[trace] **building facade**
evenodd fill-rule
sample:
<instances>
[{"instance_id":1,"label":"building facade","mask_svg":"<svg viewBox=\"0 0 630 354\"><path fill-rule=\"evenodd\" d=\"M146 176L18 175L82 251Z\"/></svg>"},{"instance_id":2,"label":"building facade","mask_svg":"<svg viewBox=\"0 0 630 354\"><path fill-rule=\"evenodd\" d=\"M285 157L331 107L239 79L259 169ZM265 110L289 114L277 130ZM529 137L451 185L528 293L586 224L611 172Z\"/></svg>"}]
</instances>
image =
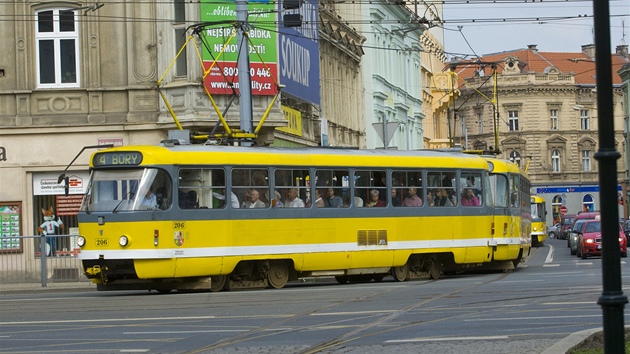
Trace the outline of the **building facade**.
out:
<instances>
[{"instance_id":1,"label":"building facade","mask_svg":"<svg viewBox=\"0 0 630 354\"><path fill-rule=\"evenodd\" d=\"M502 157L514 161L527 171L532 182L532 193L541 196L547 200L548 225L560 220L560 206L565 206L569 214L600 209L598 178L598 164L594 157L597 151L599 139L595 80L594 45L583 46L582 52L568 53L540 52L534 44L527 48L484 56L475 63L469 62L452 63L451 67L458 77L460 95L454 104L455 130L455 140L465 148L483 151L499 152ZM614 75L614 103L615 135L608 138L614 139L617 149L623 156L617 164L620 198L622 194L621 182L625 179L626 161L621 80L618 75ZM625 55L622 47L612 54L614 73L629 61L626 48Z\"/></svg>"}]
</instances>

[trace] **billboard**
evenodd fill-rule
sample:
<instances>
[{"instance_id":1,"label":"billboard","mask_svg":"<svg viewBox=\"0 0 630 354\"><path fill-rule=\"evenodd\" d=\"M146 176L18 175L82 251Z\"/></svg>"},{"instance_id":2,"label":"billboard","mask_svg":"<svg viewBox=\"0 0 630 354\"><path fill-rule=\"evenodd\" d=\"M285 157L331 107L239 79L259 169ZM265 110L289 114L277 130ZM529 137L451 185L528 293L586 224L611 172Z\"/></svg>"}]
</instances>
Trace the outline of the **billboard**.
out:
<instances>
[{"instance_id":1,"label":"billboard","mask_svg":"<svg viewBox=\"0 0 630 354\"><path fill-rule=\"evenodd\" d=\"M292 10L282 10L282 0L278 2L279 19L278 36L279 55L278 59L279 69L279 83L286 86L282 91L314 104L320 105L320 79L318 33L318 2L314 0L304 0L300 8ZM302 17L302 26L285 28L282 19L282 14L299 13Z\"/></svg>"},{"instance_id":2,"label":"billboard","mask_svg":"<svg viewBox=\"0 0 630 354\"><path fill-rule=\"evenodd\" d=\"M239 89L237 59L241 51L238 45L236 36L229 38L236 30L232 24L236 22L236 4L232 2L219 2L208 0L201 0L201 21L207 23L215 23L215 25L207 25L201 35L202 38L207 45L202 48L202 57L205 70L212 69L204 79L204 84L211 94L233 94L232 87ZM246 51L249 55L250 64L251 88L252 95L274 95L278 92L272 78L277 76L277 50L276 17L274 5L266 1L248 1L248 33L251 43L246 43ZM217 62L212 66L214 58L218 58Z\"/></svg>"}]
</instances>

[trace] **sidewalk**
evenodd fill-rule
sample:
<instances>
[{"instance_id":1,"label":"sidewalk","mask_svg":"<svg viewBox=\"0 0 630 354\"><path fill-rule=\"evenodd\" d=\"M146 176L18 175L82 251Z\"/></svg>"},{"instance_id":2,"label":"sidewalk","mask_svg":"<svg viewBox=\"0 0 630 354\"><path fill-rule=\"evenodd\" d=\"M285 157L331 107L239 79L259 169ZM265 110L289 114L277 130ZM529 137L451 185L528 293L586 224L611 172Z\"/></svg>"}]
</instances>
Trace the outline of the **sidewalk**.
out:
<instances>
[{"instance_id":1,"label":"sidewalk","mask_svg":"<svg viewBox=\"0 0 630 354\"><path fill-rule=\"evenodd\" d=\"M46 287L42 287L41 283L27 283L5 284L0 284L0 295L27 293L31 293L35 291L44 292L96 292L96 285L88 281L81 281L77 282L48 282ZM573 333L561 340L541 353L539 354L565 354L567 351L576 346L592 335L602 331L601 327ZM630 326L625 327L630 329Z\"/></svg>"}]
</instances>

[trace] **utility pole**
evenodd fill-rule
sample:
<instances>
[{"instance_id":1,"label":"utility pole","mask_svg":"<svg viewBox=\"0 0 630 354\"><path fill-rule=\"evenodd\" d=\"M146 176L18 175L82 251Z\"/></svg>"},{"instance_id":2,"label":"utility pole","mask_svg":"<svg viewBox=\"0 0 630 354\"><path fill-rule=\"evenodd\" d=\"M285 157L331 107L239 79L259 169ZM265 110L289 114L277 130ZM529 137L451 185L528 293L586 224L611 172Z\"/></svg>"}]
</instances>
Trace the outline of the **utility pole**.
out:
<instances>
[{"instance_id":1,"label":"utility pole","mask_svg":"<svg viewBox=\"0 0 630 354\"><path fill-rule=\"evenodd\" d=\"M595 54L596 73L599 149L594 157L599 161L599 176L601 207L602 252L602 275L603 291L597 303L602 307L603 317L604 353L624 353L625 349L624 320L624 308L628 300L622 290L619 242L618 208L617 199L617 165L616 160L621 156L615 147L614 130L612 63L610 48L610 17L609 0L593 1L596 56Z\"/></svg>"},{"instance_id":2,"label":"utility pole","mask_svg":"<svg viewBox=\"0 0 630 354\"><path fill-rule=\"evenodd\" d=\"M239 91L239 101L240 123L241 130L246 133L252 133L253 121L253 115L250 70L249 53L249 43L247 39L247 31L249 30L248 19L248 0L235 0L236 7L237 33L237 45L239 49L238 62L237 60ZM251 142L247 141L242 145L246 146L251 146Z\"/></svg>"}]
</instances>

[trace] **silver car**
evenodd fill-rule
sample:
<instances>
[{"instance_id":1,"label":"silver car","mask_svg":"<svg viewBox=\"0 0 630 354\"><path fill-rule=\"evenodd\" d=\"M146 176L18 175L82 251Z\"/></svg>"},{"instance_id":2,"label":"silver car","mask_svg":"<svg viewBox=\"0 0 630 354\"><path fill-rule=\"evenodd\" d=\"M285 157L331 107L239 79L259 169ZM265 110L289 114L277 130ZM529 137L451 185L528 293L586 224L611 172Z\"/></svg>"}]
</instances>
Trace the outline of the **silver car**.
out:
<instances>
[{"instance_id":1,"label":"silver car","mask_svg":"<svg viewBox=\"0 0 630 354\"><path fill-rule=\"evenodd\" d=\"M550 239L554 239L555 238L562 232L561 225L560 223L556 223L555 225L547 227L547 234Z\"/></svg>"},{"instance_id":2,"label":"silver car","mask_svg":"<svg viewBox=\"0 0 630 354\"><path fill-rule=\"evenodd\" d=\"M570 231L569 235L567 239L567 244L570 249L571 255L577 255L577 253L578 233L582 232L586 221L592 220L590 219L579 219L581 220L577 220Z\"/></svg>"}]
</instances>

